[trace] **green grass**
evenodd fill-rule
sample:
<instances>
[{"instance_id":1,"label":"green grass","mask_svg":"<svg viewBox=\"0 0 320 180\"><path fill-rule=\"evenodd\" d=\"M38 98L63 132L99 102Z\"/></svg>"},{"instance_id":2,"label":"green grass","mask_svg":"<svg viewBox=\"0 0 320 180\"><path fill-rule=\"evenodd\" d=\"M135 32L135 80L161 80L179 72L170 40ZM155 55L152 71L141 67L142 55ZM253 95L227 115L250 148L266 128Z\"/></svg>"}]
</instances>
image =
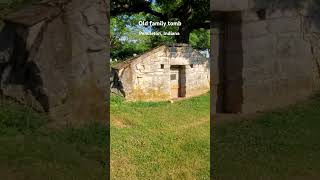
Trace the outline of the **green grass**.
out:
<instances>
[{"instance_id":1,"label":"green grass","mask_svg":"<svg viewBox=\"0 0 320 180\"><path fill-rule=\"evenodd\" d=\"M209 152L209 94L194 98L173 103L161 102L162 103L126 102L119 97L111 96L111 179L209 179ZM289 180L320 179L320 95L316 95L306 102L280 110L261 114L252 119L219 123L215 126L213 138L214 176L216 180ZM77 179L81 180L106 178L107 134L105 125L94 123L75 128L69 127L54 129L45 126L50 122L45 115L36 113L29 108L9 101L2 101L0 108L0 179L36 180L49 179Z\"/></svg>"},{"instance_id":2,"label":"green grass","mask_svg":"<svg viewBox=\"0 0 320 180\"><path fill-rule=\"evenodd\" d=\"M126 102L121 98L114 96L111 97L111 179L209 179L209 170L210 164L209 160L210 148L210 127L209 123L210 109L209 111L210 99L208 95L198 97L176 102L172 104L167 102L154 103L140 102Z\"/></svg>"},{"instance_id":3,"label":"green grass","mask_svg":"<svg viewBox=\"0 0 320 180\"><path fill-rule=\"evenodd\" d=\"M308 101L288 108L272 112L262 114L253 119L249 119L239 122L220 123L216 125L213 137L214 139L214 161L215 179L220 180L285 180L290 179L303 180L320 179L320 95L316 95Z\"/></svg>"},{"instance_id":4,"label":"green grass","mask_svg":"<svg viewBox=\"0 0 320 180\"><path fill-rule=\"evenodd\" d=\"M0 179L35 180L44 180L48 179L63 180L70 180L75 179L79 180L104 179L107 177L106 165L107 151L107 128L103 125L96 123L92 123L75 128L73 127L49 128L46 124L50 123L46 115L37 113L25 106L19 105L10 101L4 100L0 104Z\"/></svg>"}]
</instances>

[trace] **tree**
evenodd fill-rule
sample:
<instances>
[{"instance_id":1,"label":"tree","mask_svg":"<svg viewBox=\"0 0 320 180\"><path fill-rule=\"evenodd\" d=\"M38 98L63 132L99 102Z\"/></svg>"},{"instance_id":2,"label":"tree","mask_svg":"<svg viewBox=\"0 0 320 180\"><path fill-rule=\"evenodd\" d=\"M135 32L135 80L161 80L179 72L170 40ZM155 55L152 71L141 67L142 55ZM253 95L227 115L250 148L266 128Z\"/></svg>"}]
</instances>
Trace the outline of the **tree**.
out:
<instances>
[{"instance_id":1,"label":"tree","mask_svg":"<svg viewBox=\"0 0 320 180\"><path fill-rule=\"evenodd\" d=\"M169 0L155 0L157 1L149 0L150 1L142 0L131 1L129 0L114 0L111 5L111 15L116 16L122 14L132 14L142 12L153 16L163 21L174 20L178 20L183 24L179 27L178 31L180 34L180 36L176 36L176 43L188 43L189 41L190 34L193 30L201 28L210 29L210 12L209 14L210 0L179 0L175 1Z\"/></svg>"},{"instance_id":2,"label":"tree","mask_svg":"<svg viewBox=\"0 0 320 180\"><path fill-rule=\"evenodd\" d=\"M201 28L202 29L197 29L190 33L190 38L189 40L192 47L198 49L203 50L210 49L210 30Z\"/></svg>"},{"instance_id":3,"label":"tree","mask_svg":"<svg viewBox=\"0 0 320 180\"><path fill-rule=\"evenodd\" d=\"M124 59L135 54L139 54L151 48L151 42L150 37L146 36L142 36L138 34L139 31L143 31L145 29L142 27L137 25L137 21L142 20L146 18L142 13L138 13L130 16L126 15L120 15L115 17L111 17L111 54L111 59Z\"/></svg>"}]
</instances>

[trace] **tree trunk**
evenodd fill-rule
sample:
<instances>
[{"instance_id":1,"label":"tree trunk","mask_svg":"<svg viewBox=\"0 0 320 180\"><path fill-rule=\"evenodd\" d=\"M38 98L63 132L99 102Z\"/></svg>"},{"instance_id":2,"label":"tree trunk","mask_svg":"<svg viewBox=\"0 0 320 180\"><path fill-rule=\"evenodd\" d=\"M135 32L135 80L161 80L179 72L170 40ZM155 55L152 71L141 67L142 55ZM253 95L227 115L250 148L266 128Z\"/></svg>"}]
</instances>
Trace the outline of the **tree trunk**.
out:
<instances>
[{"instance_id":1,"label":"tree trunk","mask_svg":"<svg viewBox=\"0 0 320 180\"><path fill-rule=\"evenodd\" d=\"M176 42L179 43L189 43L190 32L191 32L189 28L186 26L181 26L179 29L179 31L180 35L175 37L176 38Z\"/></svg>"}]
</instances>

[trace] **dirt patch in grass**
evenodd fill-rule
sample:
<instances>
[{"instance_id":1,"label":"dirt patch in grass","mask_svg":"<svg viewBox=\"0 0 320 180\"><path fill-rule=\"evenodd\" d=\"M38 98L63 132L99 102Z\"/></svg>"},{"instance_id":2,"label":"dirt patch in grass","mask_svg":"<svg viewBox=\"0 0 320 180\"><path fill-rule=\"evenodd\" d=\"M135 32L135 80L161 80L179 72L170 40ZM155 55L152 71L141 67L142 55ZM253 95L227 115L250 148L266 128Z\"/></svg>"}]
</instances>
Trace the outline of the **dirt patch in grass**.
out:
<instances>
[{"instance_id":1,"label":"dirt patch in grass","mask_svg":"<svg viewBox=\"0 0 320 180\"><path fill-rule=\"evenodd\" d=\"M174 129L174 130L178 132L181 131L187 130L193 128L197 128L197 127L202 125L205 124L209 124L210 119L206 118L202 118L204 119L200 119L194 122L189 124L185 124L179 127Z\"/></svg>"},{"instance_id":2,"label":"dirt patch in grass","mask_svg":"<svg viewBox=\"0 0 320 180\"><path fill-rule=\"evenodd\" d=\"M110 172L113 176L112 180L113 179L117 179L132 180L138 179L138 178L135 173L138 170L136 166L126 157L111 157L111 161L110 162L111 166L110 168Z\"/></svg>"},{"instance_id":3,"label":"dirt patch in grass","mask_svg":"<svg viewBox=\"0 0 320 180\"><path fill-rule=\"evenodd\" d=\"M126 125L126 121L122 118L115 116L111 116L111 124L116 127L119 128L123 128L130 127L127 123Z\"/></svg>"}]
</instances>

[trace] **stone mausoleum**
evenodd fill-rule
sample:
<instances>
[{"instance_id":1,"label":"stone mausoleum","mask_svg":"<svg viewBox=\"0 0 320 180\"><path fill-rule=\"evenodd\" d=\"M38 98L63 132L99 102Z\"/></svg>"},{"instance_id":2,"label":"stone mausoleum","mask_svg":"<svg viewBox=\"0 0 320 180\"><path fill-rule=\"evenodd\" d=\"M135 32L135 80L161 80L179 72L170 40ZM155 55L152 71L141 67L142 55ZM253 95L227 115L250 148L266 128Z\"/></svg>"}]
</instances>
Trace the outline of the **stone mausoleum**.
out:
<instances>
[{"instance_id":1,"label":"stone mausoleum","mask_svg":"<svg viewBox=\"0 0 320 180\"><path fill-rule=\"evenodd\" d=\"M162 45L151 50L139 56L134 57L116 65L112 69L112 83L111 87L119 92L128 100L160 101L197 96L208 92L210 88L210 79L209 60L197 50L186 44L175 44L170 46Z\"/></svg>"},{"instance_id":2,"label":"stone mausoleum","mask_svg":"<svg viewBox=\"0 0 320 180\"><path fill-rule=\"evenodd\" d=\"M296 103L307 98L319 89L320 77L320 0L268 0L211 0L212 28L211 34L212 58L211 68L212 72L212 112L225 113L248 113L267 110Z\"/></svg>"}]
</instances>

